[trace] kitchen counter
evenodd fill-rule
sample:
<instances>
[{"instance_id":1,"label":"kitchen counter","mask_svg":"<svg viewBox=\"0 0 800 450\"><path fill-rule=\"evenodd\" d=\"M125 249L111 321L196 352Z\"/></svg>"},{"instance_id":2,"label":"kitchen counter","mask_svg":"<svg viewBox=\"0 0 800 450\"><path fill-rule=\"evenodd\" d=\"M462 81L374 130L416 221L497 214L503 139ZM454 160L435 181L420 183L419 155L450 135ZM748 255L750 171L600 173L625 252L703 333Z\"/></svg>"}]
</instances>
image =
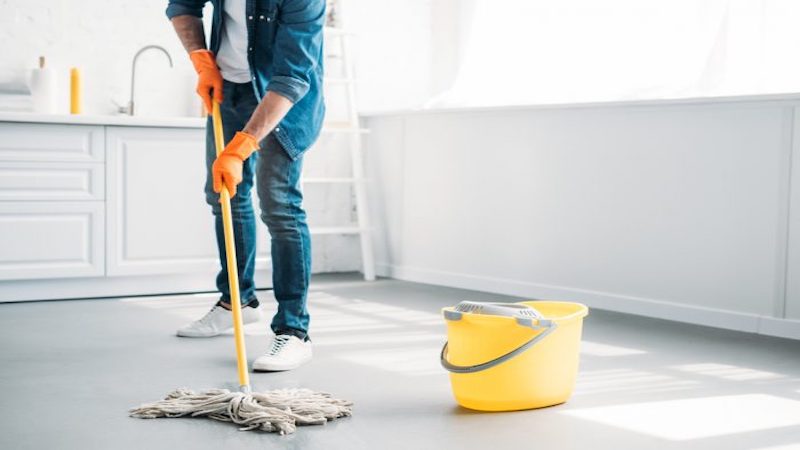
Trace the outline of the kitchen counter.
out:
<instances>
[{"instance_id":1,"label":"kitchen counter","mask_svg":"<svg viewBox=\"0 0 800 450\"><path fill-rule=\"evenodd\" d=\"M210 211L203 192L206 175L206 135L203 118L158 118L152 117L44 115L28 113L0 113L0 302L50 299L79 298L213 291L219 263ZM262 246L257 257L259 288L266 288L270 279L268 249Z\"/></svg>"},{"instance_id":2,"label":"kitchen counter","mask_svg":"<svg viewBox=\"0 0 800 450\"><path fill-rule=\"evenodd\" d=\"M371 110L360 110L359 115L363 117L411 116L421 115L487 113L505 113L524 112L542 110L612 109L682 107L699 105L704 106L726 106L753 103L761 105L766 104L794 104L800 101L800 93L779 93L776 94L738 95L733 96L701 97L652 99L642 99L603 101L573 102L486 106L445 106L426 108L414 108Z\"/></svg>"},{"instance_id":3,"label":"kitchen counter","mask_svg":"<svg viewBox=\"0 0 800 450\"><path fill-rule=\"evenodd\" d=\"M42 114L27 112L0 112L0 122L38 123L47 124L105 125L118 126L147 127L191 128L205 128L206 119L199 117L155 117L118 115L114 116L108 115L90 115L50 114Z\"/></svg>"}]
</instances>

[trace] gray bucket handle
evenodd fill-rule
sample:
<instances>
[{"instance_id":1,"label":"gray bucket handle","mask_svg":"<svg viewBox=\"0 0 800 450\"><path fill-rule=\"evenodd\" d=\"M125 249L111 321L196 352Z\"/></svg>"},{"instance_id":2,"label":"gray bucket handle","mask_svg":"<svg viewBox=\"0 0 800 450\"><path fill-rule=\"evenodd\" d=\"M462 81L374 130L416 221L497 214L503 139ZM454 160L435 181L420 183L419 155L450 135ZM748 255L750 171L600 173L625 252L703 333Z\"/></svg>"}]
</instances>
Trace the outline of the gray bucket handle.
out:
<instances>
[{"instance_id":1,"label":"gray bucket handle","mask_svg":"<svg viewBox=\"0 0 800 450\"><path fill-rule=\"evenodd\" d=\"M479 304L482 311L490 314L515 318L518 325L527 327L537 330L543 330L529 341L509 352L499 357L484 363L467 366L458 366L451 363L447 360L448 343L445 342L440 355L440 362L443 368L453 373L458 373L462 374L479 372L492 368L517 356L535 345L556 329L557 325L554 321L545 319L534 309L526 305L502 303L482 303L462 302L471 304L466 307L471 308ZM460 320L464 314L460 311L446 310L444 316L446 320ZM535 312L536 319L529 316L531 310Z\"/></svg>"}]
</instances>

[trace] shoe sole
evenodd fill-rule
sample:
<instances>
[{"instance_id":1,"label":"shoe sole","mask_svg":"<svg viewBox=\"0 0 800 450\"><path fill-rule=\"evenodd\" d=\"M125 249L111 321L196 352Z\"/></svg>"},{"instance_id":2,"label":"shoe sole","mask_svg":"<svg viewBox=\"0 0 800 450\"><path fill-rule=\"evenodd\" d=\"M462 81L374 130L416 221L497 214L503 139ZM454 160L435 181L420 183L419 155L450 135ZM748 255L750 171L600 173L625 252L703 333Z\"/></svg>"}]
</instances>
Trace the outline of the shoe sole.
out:
<instances>
[{"instance_id":1,"label":"shoe sole","mask_svg":"<svg viewBox=\"0 0 800 450\"><path fill-rule=\"evenodd\" d=\"M235 328L231 327L218 333L212 334L197 334L189 332L183 332L179 330L175 333L177 337L198 338L202 338L215 337L223 334L234 329ZM247 325L260 322L263 317L260 313L258 317L252 320L246 321L243 322L243 325Z\"/></svg>"},{"instance_id":2,"label":"shoe sole","mask_svg":"<svg viewBox=\"0 0 800 450\"><path fill-rule=\"evenodd\" d=\"M297 368L307 363L311 360L310 356L309 358L303 361L296 364L288 365L271 365L273 364L261 365L253 364L253 370L256 372L279 372L292 370Z\"/></svg>"},{"instance_id":3,"label":"shoe sole","mask_svg":"<svg viewBox=\"0 0 800 450\"><path fill-rule=\"evenodd\" d=\"M214 337L218 336L223 333L209 334L195 334L178 331L176 334L177 337L194 338L203 338Z\"/></svg>"}]
</instances>

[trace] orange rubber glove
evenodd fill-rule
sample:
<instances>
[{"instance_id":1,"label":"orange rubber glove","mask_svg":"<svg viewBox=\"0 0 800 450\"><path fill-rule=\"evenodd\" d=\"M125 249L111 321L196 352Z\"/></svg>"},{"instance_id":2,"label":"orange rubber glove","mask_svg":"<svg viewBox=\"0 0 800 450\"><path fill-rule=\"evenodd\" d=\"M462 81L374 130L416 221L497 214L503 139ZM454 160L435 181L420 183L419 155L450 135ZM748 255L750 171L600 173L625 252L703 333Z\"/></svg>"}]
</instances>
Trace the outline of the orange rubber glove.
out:
<instances>
[{"instance_id":1,"label":"orange rubber glove","mask_svg":"<svg viewBox=\"0 0 800 450\"><path fill-rule=\"evenodd\" d=\"M242 181L243 163L253 152L259 148L256 138L250 134L239 131L235 135L215 161L212 166L213 188L215 192L220 193L224 182L232 198L236 193L236 186Z\"/></svg>"},{"instance_id":2,"label":"orange rubber glove","mask_svg":"<svg viewBox=\"0 0 800 450\"><path fill-rule=\"evenodd\" d=\"M196 91L202 99L205 105L208 114L211 114L212 108L212 90L213 92L213 97L217 102L222 103L223 99L223 79L215 60L214 54L208 50L202 49L193 51L189 53L190 58L198 75L198 81Z\"/></svg>"}]
</instances>

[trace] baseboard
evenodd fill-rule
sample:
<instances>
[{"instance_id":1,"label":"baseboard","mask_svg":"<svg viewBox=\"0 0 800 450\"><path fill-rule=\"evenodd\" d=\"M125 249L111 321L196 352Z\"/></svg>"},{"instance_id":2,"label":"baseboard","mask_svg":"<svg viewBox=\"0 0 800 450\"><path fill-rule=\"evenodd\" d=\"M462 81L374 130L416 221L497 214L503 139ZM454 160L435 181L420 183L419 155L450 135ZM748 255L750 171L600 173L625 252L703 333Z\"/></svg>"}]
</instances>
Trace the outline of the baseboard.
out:
<instances>
[{"instance_id":1,"label":"baseboard","mask_svg":"<svg viewBox=\"0 0 800 450\"><path fill-rule=\"evenodd\" d=\"M759 334L792 339L800 340L800 320L787 319L767 317L760 317Z\"/></svg>"},{"instance_id":2,"label":"baseboard","mask_svg":"<svg viewBox=\"0 0 800 450\"><path fill-rule=\"evenodd\" d=\"M677 303L560 286L548 285L516 280L496 278L379 263L376 267L377 275L408 281L522 297L555 299L580 302L594 308L680 322L792 339L800 339L800 321L762 316L754 314L711 308L701 307Z\"/></svg>"},{"instance_id":3,"label":"baseboard","mask_svg":"<svg viewBox=\"0 0 800 450\"><path fill-rule=\"evenodd\" d=\"M26 301L53 300L62 300L127 296L171 294L179 293L210 292L216 291L215 280L217 272L205 273L128 276L87 278L6 281L0 282L0 303ZM271 287L271 270L256 269L257 289L266 289Z\"/></svg>"}]
</instances>

